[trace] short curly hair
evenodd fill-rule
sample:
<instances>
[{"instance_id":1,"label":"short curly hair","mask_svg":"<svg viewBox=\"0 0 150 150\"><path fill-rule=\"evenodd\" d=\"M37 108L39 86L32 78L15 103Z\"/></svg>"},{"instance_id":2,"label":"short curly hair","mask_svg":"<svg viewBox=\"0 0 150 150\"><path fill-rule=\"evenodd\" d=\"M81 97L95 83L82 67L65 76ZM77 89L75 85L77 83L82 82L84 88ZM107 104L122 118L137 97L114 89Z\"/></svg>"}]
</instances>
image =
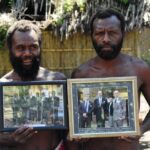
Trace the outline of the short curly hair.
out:
<instances>
[{"instance_id":1,"label":"short curly hair","mask_svg":"<svg viewBox=\"0 0 150 150\"><path fill-rule=\"evenodd\" d=\"M35 24L32 22L28 20L19 20L21 21L17 21L11 26L10 27L7 32L6 39L7 45L10 52L12 48L12 38L15 32L15 31L26 32L32 30L33 30L37 33L38 37L38 41L41 48L41 44L42 34L40 28Z\"/></svg>"},{"instance_id":2,"label":"short curly hair","mask_svg":"<svg viewBox=\"0 0 150 150\"><path fill-rule=\"evenodd\" d=\"M124 16L118 11L114 9L110 8L105 8L107 9L101 9L96 12L92 17L91 20L90 25L91 35L93 32L93 22L97 19L104 19L112 16L116 16L120 22L121 27L120 25L120 27L123 34L125 31L125 23Z\"/></svg>"}]
</instances>

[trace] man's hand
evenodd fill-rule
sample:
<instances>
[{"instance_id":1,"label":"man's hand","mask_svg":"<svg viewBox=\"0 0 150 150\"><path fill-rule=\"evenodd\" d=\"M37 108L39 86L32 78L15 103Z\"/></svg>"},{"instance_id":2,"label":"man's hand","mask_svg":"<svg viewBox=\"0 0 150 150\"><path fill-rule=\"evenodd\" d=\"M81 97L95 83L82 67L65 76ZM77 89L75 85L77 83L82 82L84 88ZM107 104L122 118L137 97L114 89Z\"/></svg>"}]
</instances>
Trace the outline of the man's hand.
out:
<instances>
[{"instance_id":1,"label":"man's hand","mask_svg":"<svg viewBox=\"0 0 150 150\"><path fill-rule=\"evenodd\" d=\"M38 132L36 131L34 131L33 128L29 127L27 127L23 126L23 127L18 128L16 131L11 134L11 139L14 143L18 143L23 144L24 143L29 139L35 134Z\"/></svg>"},{"instance_id":2,"label":"man's hand","mask_svg":"<svg viewBox=\"0 0 150 150\"><path fill-rule=\"evenodd\" d=\"M138 136L121 136L117 139L121 140L125 140L127 142L131 142L139 140L141 136L140 135Z\"/></svg>"}]
</instances>

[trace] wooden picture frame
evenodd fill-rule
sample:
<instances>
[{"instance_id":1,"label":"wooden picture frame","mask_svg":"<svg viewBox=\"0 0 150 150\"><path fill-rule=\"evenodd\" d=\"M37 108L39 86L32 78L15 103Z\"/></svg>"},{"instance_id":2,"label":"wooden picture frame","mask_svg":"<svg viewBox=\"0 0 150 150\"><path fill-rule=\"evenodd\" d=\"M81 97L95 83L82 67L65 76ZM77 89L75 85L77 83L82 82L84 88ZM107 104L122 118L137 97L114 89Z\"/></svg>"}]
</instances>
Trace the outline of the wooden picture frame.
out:
<instances>
[{"instance_id":1,"label":"wooden picture frame","mask_svg":"<svg viewBox=\"0 0 150 150\"><path fill-rule=\"evenodd\" d=\"M66 129L68 128L67 121L67 109L66 105L67 101L67 94L66 81L62 80L57 81L57 80L53 81L42 81L20 82L0 82L0 121L1 122L0 127L1 131L11 131L23 125L30 126L36 129Z\"/></svg>"},{"instance_id":2,"label":"wooden picture frame","mask_svg":"<svg viewBox=\"0 0 150 150\"><path fill-rule=\"evenodd\" d=\"M140 135L139 123L138 112L138 102L137 85L137 81L136 77L132 76L133 77L119 77L101 78L67 79L68 95L68 103L69 125L70 130L69 135L69 139L84 138L108 137L117 137L121 136ZM96 102L97 94L101 91L105 100L101 101L101 106ZM119 109L115 103L114 100L116 96L114 98L115 92L119 92L119 97L123 99L117 101L118 105L122 110L120 108L120 112L115 112L119 110ZM88 106L88 111L84 108L86 99L89 99ZM122 116L117 116L121 118L119 123L119 119L117 119L115 114L122 114ZM98 107L104 108L98 113ZM109 105L111 101L113 104L112 109ZM113 112L111 115L111 108ZM101 115L101 121L99 116Z\"/></svg>"}]
</instances>

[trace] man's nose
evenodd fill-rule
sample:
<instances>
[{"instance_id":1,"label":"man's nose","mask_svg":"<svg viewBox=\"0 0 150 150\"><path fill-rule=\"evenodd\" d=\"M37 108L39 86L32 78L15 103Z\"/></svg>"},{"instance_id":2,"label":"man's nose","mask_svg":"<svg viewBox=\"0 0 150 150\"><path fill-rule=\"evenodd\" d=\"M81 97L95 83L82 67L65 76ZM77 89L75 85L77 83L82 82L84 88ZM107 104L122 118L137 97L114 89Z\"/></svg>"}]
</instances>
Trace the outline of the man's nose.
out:
<instances>
[{"instance_id":1,"label":"man's nose","mask_svg":"<svg viewBox=\"0 0 150 150\"><path fill-rule=\"evenodd\" d=\"M107 32L104 34L103 41L105 43L109 43L110 42L110 38L108 33Z\"/></svg>"},{"instance_id":2,"label":"man's nose","mask_svg":"<svg viewBox=\"0 0 150 150\"><path fill-rule=\"evenodd\" d=\"M27 49L24 50L24 54L27 55L31 55L31 50L27 48Z\"/></svg>"}]
</instances>

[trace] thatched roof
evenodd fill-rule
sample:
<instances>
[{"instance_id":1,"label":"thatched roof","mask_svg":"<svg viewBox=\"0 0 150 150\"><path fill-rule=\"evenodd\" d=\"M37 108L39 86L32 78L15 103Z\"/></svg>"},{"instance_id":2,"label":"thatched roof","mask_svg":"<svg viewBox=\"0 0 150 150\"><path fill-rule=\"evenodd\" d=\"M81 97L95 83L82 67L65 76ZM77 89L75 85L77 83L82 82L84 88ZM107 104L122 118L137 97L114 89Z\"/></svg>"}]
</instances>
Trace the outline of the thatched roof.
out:
<instances>
[{"instance_id":1,"label":"thatched roof","mask_svg":"<svg viewBox=\"0 0 150 150\"><path fill-rule=\"evenodd\" d=\"M50 20L54 23L55 27L53 28L56 34L60 34L61 36L61 41L64 37L68 38L69 35L76 32L79 28L81 32L88 32L89 30L88 26L90 21L91 16L99 9L102 8L106 8L110 7L116 9L118 9L125 17L126 25L126 29L127 31L132 30L135 28L139 28L139 29L144 26L149 26L150 28L150 0L83 0L85 1L81 4L83 5L76 3L72 3L72 9L68 11L62 11L62 14L58 11L54 12L53 14L49 14L49 16ZM61 10L63 9L58 9Z\"/></svg>"},{"instance_id":2,"label":"thatched roof","mask_svg":"<svg viewBox=\"0 0 150 150\"><path fill-rule=\"evenodd\" d=\"M44 29L52 29L56 35L60 35L61 36L61 40L64 38L68 38L70 34L76 33L78 29L82 32L88 32L89 30L88 26L90 21L91 16L98 10L96 9L111 7L117 9L125 16L126 24L126 29L127 31L132 30L135 28L139 28L139 29L144 26L146 26L150 27L150 0L80 0L80 4L78 0L70 0L71 3L66 3L66 1L68 2L69 0L63 0L63 4L62 1L57 0L49 2L45 0L35 0L37 1L29 0L16 0L13 6L12 11L14 15L17 19L27 18L31 20L35 20L39 19L39 10L44 12L44 17L44 21L37 22L43 30ZM34 10L33 14L27 14L27 13L32 7ZM43 13L42 15L42 20L43 18Z\"/></svg>"}]
</instances>

